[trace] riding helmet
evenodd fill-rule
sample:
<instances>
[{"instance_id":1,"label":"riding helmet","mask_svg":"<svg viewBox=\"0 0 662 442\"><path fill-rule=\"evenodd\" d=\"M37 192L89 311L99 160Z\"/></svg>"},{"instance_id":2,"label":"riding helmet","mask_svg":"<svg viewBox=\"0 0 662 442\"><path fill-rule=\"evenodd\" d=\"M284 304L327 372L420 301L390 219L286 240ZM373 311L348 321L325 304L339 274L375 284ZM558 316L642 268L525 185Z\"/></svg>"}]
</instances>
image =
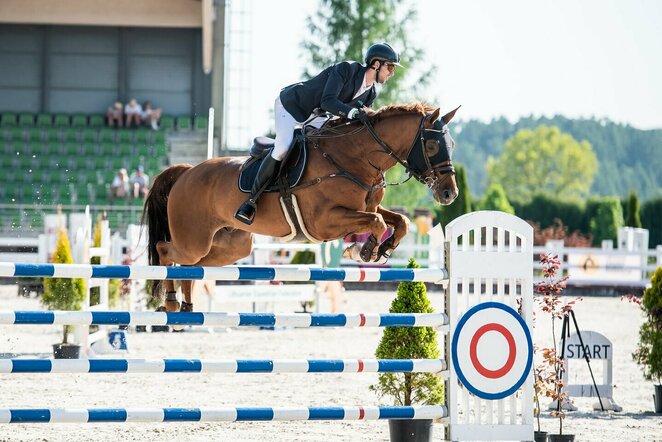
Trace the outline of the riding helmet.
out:
<instances>
[{"instance_id":1,"label":"riding helmet","mask_svg":"<svg viewBox=\"0 0 662 442\"><path fill-rule=\"evenodd\" d=\"M370 46L366 52L365 59L366 64L369 65L375 60L385 61L393 63L397 65L397 66L401 66L399 62L400 60L399 54L387 43L378 43Z\"/></svg>"}]
</instances>

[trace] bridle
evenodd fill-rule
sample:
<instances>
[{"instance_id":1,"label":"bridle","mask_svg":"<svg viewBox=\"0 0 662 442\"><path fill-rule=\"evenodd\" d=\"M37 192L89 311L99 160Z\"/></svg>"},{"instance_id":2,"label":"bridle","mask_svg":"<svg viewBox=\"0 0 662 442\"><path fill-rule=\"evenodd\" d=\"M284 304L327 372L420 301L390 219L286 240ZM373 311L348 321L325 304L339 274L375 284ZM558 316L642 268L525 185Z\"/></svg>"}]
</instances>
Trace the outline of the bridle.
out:
<instances>
[{"instance_id":1,"label":"bridle","mask_svg":"<svg viewBox=\"0 0 662 442\"><path fill-rule=\"evenodd\" d=\"M409 175L430 188L434 186L438 179L435 173L442 175L455 175L455 169L451 162L450 153L434 166L431 162L426 150L426 141L432 137L426 137L426 134L433 133L446 135L448 130L445 124L440 128L425 128L424 123L428 115L421 117L418 130L404 160L385 142L379 136L376 132L373 125L368 121L364 122L364 125L373 138L385 152L403 166ZM423 159L423 163L424 170L418 167L416 155L419 151ZM414 150L418 146L420 147L420 151ZM438 136L433 138L438 140Z\"/></svg>"}]
</instances>

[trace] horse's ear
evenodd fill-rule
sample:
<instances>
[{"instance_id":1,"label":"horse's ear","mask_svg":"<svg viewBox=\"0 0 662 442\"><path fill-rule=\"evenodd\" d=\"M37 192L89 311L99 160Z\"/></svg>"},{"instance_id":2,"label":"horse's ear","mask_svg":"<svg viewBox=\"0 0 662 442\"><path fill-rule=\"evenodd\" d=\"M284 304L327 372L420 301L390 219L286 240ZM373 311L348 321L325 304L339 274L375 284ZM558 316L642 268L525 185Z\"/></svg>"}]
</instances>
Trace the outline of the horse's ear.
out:
<instances>
[{"instance_id":1,"label":"horse's ear","mask_svg":"<svg viewBox=\"0 0 662 442\"><path fill-rule=\"evenodd\" d=\"M444 124L448 124L452 119L454 116L456 112L461 106L461 105L444 115L441 119L442 120Z\"/></svg>"},{"instance_id":2,"label":"horse's ear","mask_svg":"<svg viewBox=\"0 0 662 442\"><path fill-rule=\"evenodd\" d=\"M436 108L428 117L430 122L432 122L436 121L439 117L440 112L440 108Z\"/></svg>"}]
</instances>

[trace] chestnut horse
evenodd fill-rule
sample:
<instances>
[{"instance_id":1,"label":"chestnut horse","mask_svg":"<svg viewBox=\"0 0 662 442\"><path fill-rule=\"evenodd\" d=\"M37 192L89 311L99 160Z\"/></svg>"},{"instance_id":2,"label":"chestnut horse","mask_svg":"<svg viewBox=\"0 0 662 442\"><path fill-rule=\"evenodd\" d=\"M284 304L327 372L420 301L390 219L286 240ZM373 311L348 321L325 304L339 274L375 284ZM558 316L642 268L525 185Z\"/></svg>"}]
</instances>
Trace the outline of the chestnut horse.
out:
<instances>
[{"instance_id":1,"label":"chestnut horse","mask_svg":"<svg viewBox=\"0 0 662 442\"><path fill-rule=\"evenodd\" d=\"M355 245L346 251L346 255L367 262L385 261L407 233L409 220L403 215L387 210L380 205L386 187L384 173L399 162L416 179L431 189L435 200L442 205L449 205L458 195L451 158L454 142L446 126L458 109L440 117L440 111L418 103L409 105L391 105L370 113L369 123L335 120L320 128L307 130L308 162L299 185L292 189L302 229L310 239L322 242L342 238L353 233L371 232L371 236L361 248ZM252 225L243 224L234 218L234 213L247 196L238 189L238 178L247 157L212 158L194 167L190 165L173 165L157 176L145 203L142 223L148 226L148 252L151 265L221 266L231 264L251 253L253 233L282 238L293 237L291 216L285 215L278 192L264 193L259 200L256 217ZM166 311L191 311L191 281L181 281L184 303L180 306L174 293L174 282L168 279L165 283L167 294ZM380 245L379 240L391 226L393 234Z\"/></svg>"}]
</instances>

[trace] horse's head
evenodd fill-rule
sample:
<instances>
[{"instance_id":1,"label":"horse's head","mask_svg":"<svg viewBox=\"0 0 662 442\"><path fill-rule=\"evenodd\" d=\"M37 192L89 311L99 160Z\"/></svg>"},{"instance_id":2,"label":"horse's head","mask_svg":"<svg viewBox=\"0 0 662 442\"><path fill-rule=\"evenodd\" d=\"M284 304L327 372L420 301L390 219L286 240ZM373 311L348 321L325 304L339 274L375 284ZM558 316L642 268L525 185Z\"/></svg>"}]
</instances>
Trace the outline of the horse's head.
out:
<instances>
[{"instance_id":1,"label":"horse's head","mask_svg":"<svg viewBox=\"0 0 662 442\"><path fill-rule=\"evenodd\" d=\"M447 126L459 107L439 118L440 109L435 110L424 118L421 124L418 137L411 149L407 158L408 171L417 179L425 184L432 190L434 199L442 205L450 205L455 199L459 193L455 178L455 170L452 164L452 153L456 143L451 136Z\"/></svg>"}]
</instances>

